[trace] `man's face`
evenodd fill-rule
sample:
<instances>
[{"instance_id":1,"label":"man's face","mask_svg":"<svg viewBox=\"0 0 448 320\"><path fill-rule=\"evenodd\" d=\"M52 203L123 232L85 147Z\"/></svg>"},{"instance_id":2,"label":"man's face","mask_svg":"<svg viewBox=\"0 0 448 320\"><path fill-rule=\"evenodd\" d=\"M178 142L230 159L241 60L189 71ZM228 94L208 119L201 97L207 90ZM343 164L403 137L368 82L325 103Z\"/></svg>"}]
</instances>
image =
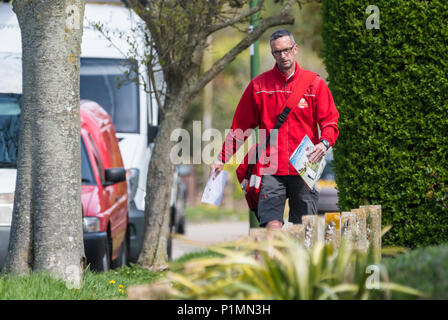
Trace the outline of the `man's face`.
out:
<instances>
[{"instance_id":1,"label":"man's face","mask_svg":"<svg viewBox=\"0 0 448 320\"><path fill-rule=\"evenodd\" d=\"M276 39L271 42L271 51L275 60L280 71L286 71L294 67L295 60L295 56L298 50L297 45L292 42L290 36L286 36Z\"/></svg>"}]
</instances>

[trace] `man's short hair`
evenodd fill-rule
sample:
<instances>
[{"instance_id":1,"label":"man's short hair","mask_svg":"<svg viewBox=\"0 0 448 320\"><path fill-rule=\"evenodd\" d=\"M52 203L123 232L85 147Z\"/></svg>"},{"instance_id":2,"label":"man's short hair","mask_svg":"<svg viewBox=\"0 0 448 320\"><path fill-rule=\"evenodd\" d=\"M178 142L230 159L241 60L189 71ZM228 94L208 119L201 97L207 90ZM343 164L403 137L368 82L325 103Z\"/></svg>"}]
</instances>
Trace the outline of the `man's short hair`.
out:
<instances>
[{"instance_id":1,"label":"man's short hair","mask_svg":"<svg viewBox=\"0 0 448 320\"><path fill-rule=\"evenodd\" d=\"M270 39L270 43L275 40L282 37L287 36L289 36L293 44L295 44L295 42L294 38L292 34L289 30L285 29L280 29L271 34Z\"/></svg>"}]
</instances>

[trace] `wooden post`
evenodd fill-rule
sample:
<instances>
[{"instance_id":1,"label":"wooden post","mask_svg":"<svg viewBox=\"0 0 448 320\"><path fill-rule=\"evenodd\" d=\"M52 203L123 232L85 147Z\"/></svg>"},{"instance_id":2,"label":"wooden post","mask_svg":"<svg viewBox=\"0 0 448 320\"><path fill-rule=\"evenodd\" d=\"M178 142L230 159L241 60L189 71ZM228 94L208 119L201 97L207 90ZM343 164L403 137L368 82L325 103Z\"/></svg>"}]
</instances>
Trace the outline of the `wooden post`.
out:
<instances>
[{"instance_id":1,"label":"wooden post","mask_svg":"<svg viewBox=\"0 0 448 320\"><path fill-rule=\"evenodd\" d=\"M365 210L367 215L366 220L366 234L369 245L372 245L375 251L375 256L378 262L381 257L381 205L370 205L366 206L360 206L360 208Z\"/></svg>"},{"instance_id":2,"label":"wooden post","mask_svg":"<svg viewBox=\"0 0 448 320\"><path fill-rule=\"evenodd\" d=\"M340 224L341 220L341 216L339 212L331 212L325 214L325 243L327 244L331 244L333 248L333 249L337 249L339 246L339 244L341 236Z\"/></svg>"},{"instance_id":3,"label":"wooden post","mask_svg":"<svg viewBox=\"0 0 448 320\"><path fill-rule=\"evenodd\" d=\"M342 212L341 215L341 239L349 243L353 243L355 239L356 225L356 218L354 213L352 212Z\"/></svg>"},{"instance_id":4,"label":"wooden post","mask_svg":"<svg viewBox=\"0 0 448 320\"><path fill-rule=\"evenodd\" d=\"M284 231L290 236L295 239L301 244L305 243L304 242L305 236L305 229L303 224L293 224Z\"/></svg>"},{"instance_id":5,"label":"wooden post","mask_svg":"<svg viewBox=\"0 0 448 320\"><path fill-rule=\"evenodd\" d=\"M324 242L325 223L325 219L316 215L306 215L302 217L302 221L304 226L304 246L307 248L312 248L316 242L320 241Z\"/></svg>"},{"instance_id":6,"label":"wooden post","mask_svg":"<svg viewBox=\"0 0 448 320\"><path fill-rule=\"evenodd\" d=\"M266 239L267 231L267 229L265 228L250 228L249 231L249 237L258 242L262 241Z\"/></svg>"},{"instance_id":7,"label":"wooden post","mask_svg":"<svg viewBox=\"0 0 448 320\"><path fill-rule=\"evenodd\" d=\"M354 209L350 210L354 213L355 213L356 221L356 229L355 233L356 235L354 243L355 247L360 250L364 252L367 252L368 248L368 243L366 233L366 211L365 209L361 209L357 208L359 209Z\"/></svg>"}]
</instances>

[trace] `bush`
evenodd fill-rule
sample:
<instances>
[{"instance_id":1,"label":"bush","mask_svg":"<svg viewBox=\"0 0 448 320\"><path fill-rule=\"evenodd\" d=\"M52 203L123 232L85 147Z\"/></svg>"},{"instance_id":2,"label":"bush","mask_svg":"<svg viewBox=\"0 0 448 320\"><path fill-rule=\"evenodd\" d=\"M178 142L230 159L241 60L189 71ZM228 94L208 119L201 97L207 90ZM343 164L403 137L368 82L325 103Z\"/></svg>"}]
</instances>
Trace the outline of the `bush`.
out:
<instances>
[{"instance_id":1,"label":"bush","mask_svg":"<svg viewBox=\"0 0 448 320\"><path fill-rule=\"evenodd\" d=\"M393 225L393 229L384 237L384 244L412 247L423 245L437 244L448 241L448 213L445 206L447 194L443 187L448 180L448 77L448 25L448 2L444 0L420 1L399 0L395 1L377 0L375 4L380 10L380 29L366 29L366 20L371 13L365 13L370 2L365 0L323 0L323 23L324 55L329 77L329 85L340 114L339 124L340 134L334 150L336 179L339 190L339 208L346 210L365 204L381 204L383 210L382 225Z\"/></svg>"},{"instance_id":2,"label":"bush","mask_svg":"<svg viewBox=\"0 0 448 320\"><path fill-rule=\"evenodd\" d=\"M232 243L224 243L209 247L210 251L220 255L207 254L182 262L183 268L176 267L167 273L165 278L148 287L146 299L166 299L211 300L215 299L226 300L236 299L243 300L267 300L352 299L368 299L374 297L389 298L393 292L401 292L418 297L421 293L409 287L389 282L386 270L381 265L377 265L381 273L379 285L380 290L369 290L367 286L369 273L368 268L375 262L372 250L367 255L353 249L349 244L344 243L335 251L332 246L319 243L311 249L306 248L296 240L281 232L275 232L271 238L259 242L244 238Z\"/></svg>"},{"instance_id":3,"label":"bush","mask_svg":"<svg viewBox=\"0 0 448 320\"><path fill-rule=\"evenodd\" d=\"M448 243L440 246L432 246L424 248L419 248L408 253L392 258L383 259L382 262L386 268L391 281L414 288L429 295L433 299L448 299ZM403 293L394 292L393 298L398 299L406 299L415 298L415 296L410 296Z\"/></svg>"}]
</instances>

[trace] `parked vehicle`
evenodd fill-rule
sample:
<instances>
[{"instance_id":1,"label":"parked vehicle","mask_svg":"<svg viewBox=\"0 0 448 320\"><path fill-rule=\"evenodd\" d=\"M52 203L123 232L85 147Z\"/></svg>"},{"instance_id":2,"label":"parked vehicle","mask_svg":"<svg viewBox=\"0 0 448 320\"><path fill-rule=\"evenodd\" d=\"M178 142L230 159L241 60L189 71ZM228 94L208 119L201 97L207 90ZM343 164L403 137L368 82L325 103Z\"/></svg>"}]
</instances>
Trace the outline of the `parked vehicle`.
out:
<instances>
[{"instance_id":1,"label":"parked vehicle","mask_svg":"<svg viewBox=\"0 0 448 320\"><path fill-rule=\"evenodd\" d=\"M106 271L113 267L118 267L126 265L128 261L129 245L129 230L128 225L129 219L128 190L125 171L113 124L111 119L104 109L95 102L84 100L81 104L81 156L82 178L82 204L84 245L87 261L93 270ZM8 247L14 198L17 161L18 135L20 116L20 94L4 94L0 94L0 240L0 269L6 257Z\"/></svg>"},{"instance_id":2,"label":"parked vehicle","mask_svg":"<svg viewBox=\"0 0 448 320\"><path fill-rule=\"evenodd\" d=\"M327 212L336 212L340 211L338 205L338 192L336 188L335 175L333 168L333 152L331 147L325 156L327 164L322 174L320 179L317 184L316 188L319 192L318 211L321 215Z\"/></svg>"},{"instance_id":3,"label":"parked vehicle","mask_svg":"<svg viewBox=\"0 0 448 320\"><path fill-rule=\"evenodd\" d=\"M129 246L129 235L128 224L129 220L128 189L126 178L126 173L117 140L114 126L110 117L104 109L94 101L81 100L81 128L82 200L84 243L87 260L95 270L106 271L111 267L120 267L128 264Z\"/></svg>"},{"instance_id":4,"label":"parked vehicle","mask_svg":"<svg viewBox=\"0 0 448 320\"><path fill-rule=\"evenodd\" d=\"M130 238L129 258L131 262L136 262L142 247L145 228L145 218L144 214L148 164L151 158L155 138L159 122L158 109L154 95L146 92L142 81L126 81L125 73L129 73L131 79L136 77L134 69L139 70L140 78L149 83L145 66L129 61L126 56L132 45L126 41L128 35L138 43L137 47L143 49L143 40L136 39L131 31L141 20L134 12L120 5L114 5L87 3L85 9L83 35L81 49L80 89L81 99L96 101L106 110L114 123L127 177L129 198ZM0 3L0 53L21 56L21 36L16 16L12 9L12 5ZM182 203L181 183L176 172L171 192L170 205L172 214L175 220L185 223L183 209L175 206ZM103 25L112 31L107 38L96 28L95 24ZM163 87L163 77L160 71L156 76L157 87ZM21 73L15 73L11 71L13 77L20 79L20 89L18 93L21 93ZM2 75L0 74L0 92L10 93L2 88ZM5 72L0 67L0 73ZM118 87L117 76L120 80ZM7 82L4 86L11 86Z\"/></svg>"},{"instance_id":5,"label":"parked vehicle","mask_svg":"<svg viewBox=\"0 0 448 320\"><path fill-rule=\"evenodd\" d=\"M20 112L20 95L16 94L0 94L0 268L1 270L8 248L13 205L16 174L16 161L19 120ZM14 180L14 184L9 182Z\"/></svg>"}]
</instances>

